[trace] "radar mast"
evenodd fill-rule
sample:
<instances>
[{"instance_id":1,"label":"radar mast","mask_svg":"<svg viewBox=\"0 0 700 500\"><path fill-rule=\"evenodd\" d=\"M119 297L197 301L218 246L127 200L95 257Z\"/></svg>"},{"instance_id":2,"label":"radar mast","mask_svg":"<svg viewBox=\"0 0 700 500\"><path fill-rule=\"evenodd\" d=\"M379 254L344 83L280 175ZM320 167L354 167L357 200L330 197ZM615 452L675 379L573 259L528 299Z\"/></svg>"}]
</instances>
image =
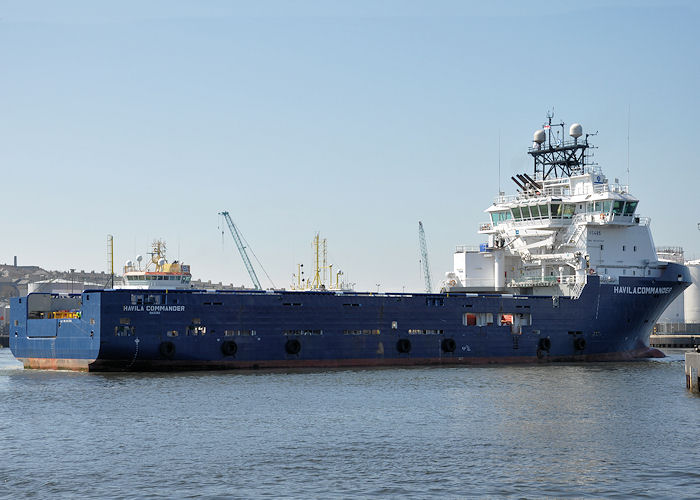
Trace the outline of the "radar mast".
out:
<instances>
[{"instance_id":1,"label":"radar mast","mask_svg":"<svg viewBox=\"0 0 700 500\"><path fill-rule=\"evenodd\" d=\"M587 163L587 148L592 147L588 142L588 137L595 134L586 134L583 141L578 140L583 135L581 125L577 123L572 124L569 131L572 140L564 140L565 123L552 124L553 113L547 113L547 121L540 130L534 132L533 145L527 152L534 158L534 172L535 180L541 181L553 178L564 178L584 173L584 167ZM555 131L554 127L562 129Z\"/></svg>"}]
</instances>

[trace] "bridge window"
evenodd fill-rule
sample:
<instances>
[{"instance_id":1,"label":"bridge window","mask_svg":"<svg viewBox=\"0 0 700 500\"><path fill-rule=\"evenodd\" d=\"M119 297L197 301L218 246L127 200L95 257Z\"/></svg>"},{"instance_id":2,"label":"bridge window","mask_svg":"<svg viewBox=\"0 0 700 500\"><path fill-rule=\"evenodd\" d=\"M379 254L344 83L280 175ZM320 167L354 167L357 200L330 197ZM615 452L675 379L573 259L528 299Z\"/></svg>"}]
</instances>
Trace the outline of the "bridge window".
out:
<instances>
[{"instance_id":1,"label":"bridge window","mask_svg":"<svg viewBox=\"0 0 700 500\"><path fill-rule=\"evenodd\" d=\"M492 222L495 226L496 225L507 220L511 219L511 212L509 211L499 211L497 212L492 212L491 215Z\"/></svg>"},{"instance_id":2,"label":"bridge window","mask_svg":"<svg viewBox=\"0 0 700 500\"><path fill-rule=\"evenodd\" d=\"M559 203L552 203L551 206L551 214L552 218L561 218L562 213L561 212L561 204Z\"/></svg>"},{"instance_id":3,"label":"bridge window","mask_svg":"<svg viewBox=\"0 0 700 500\"><path fill-rule=\"evenodd\" d=\"M613 202L612 213L615 215L622 215L625 202L620 200L616 200Z\"/></svg>"},{"instance_id":4,"label":"bridge window","mask_svg":"<svg viewBox=\"0 0 700 500\"><path fill-rule=\"evenodd\" d=\"M636 209L636 207L638 203L637 201L633 201L631 202L627 202L624 208L624 214L625 216L629 216L633 215Z\"/></svg>"},{"instance_id":5,"label":"bridge window","mask_svg":"<svg viewBox=\"0 0 700 500\"><path fill-rule=\"evenodd\" d=\"M574 205L576 204L564 204L562 210L562 218L566 219L570 219L574 215L576 206Z\"/></svg>"},{"instance_id":6,"label":"bridge window","mask_svg":"<svg viewBox=\"0 0 700 500\"><path fill-rule=\"evenodd\" d=\"M523 220L524 219L528 219L531 217L530 208L531 207L525 206L524 206L521 208Z\"/></svg>"},{"instance_id":7,"label":"bridge window","mask_svg":"<svg viewBox=\"0 0 700 500\"><path fill-rule=\"evenodd\" d=\"M609 213L612 205L612 201L610 200L600 200L594 202L593 209L594 212Z\"/></svg>"},{"instance_id":8,"label":"bridge window","mask_svg":"<svg viewBox=\"0 0 700 500\"><path fill-rule=\"evenodd\" d=\"M521 220L522 219L522 215L520 207L514 207L511 209L512 213L513 219L517 220Z\"/></svg>"},{"instance_id":9,"label":"bridge window","mask_svg":"<svg viewBox=\"0 0 700 500\"><path fill-rule=\"evenodd\" d=\"M544 205L539 205L539 209L541 218L549 218L549 206L546 204L542 204Z\"/></svg>"}]
</instances>

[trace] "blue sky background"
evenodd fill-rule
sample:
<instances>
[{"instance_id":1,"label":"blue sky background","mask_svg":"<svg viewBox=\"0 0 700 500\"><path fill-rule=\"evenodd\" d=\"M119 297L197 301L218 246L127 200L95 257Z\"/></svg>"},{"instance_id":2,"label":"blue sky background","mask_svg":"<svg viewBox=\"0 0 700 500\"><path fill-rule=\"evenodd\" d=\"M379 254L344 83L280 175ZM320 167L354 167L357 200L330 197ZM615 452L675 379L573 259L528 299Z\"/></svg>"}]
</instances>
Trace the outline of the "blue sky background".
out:
<instances>
[{"instance_id":1,"label":"blue sky background","mask_svg":"<svg viewBox=\"0 0 700 500\"><path fill-rule=\"evenodd\" d=\"M651 217L655 244L684 246L688 257L700 257L698 152L700 104L700 3L679 1L537 2L284 1L254 2L217 1L23 2L0 1L0 158L3 174L4 211L0 261L58 269L107 269L107 234L115 235L115 267L147 249L155 237L166 239L171 257L191 263L196 279L250 284L229 233L222 242L218 211L228 210L277 286L288 286L298 261L311 265L311 241L316 230L329 240L330 261L362 290L421 290L417 223L424 222L434 282L451 269L454 246L481 242L477 229L498 190L498 136L501 141L501 185L506 192L515 192L509 176L533 170L526 149L552 107L557 120L582 123L585 132L598 131L596 158L609 178L626 182L628 108L630 112L630 181L632 193L640 198L639 214Z\"/></svg>"}]
</instances>

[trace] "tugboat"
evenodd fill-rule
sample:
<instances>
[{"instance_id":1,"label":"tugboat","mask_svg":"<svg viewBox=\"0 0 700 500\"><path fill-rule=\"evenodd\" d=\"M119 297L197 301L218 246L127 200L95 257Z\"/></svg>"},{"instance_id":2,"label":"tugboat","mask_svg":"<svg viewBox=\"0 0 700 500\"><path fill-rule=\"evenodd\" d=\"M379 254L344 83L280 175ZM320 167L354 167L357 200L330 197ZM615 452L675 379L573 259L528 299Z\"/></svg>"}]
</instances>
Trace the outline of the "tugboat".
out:
<instances>
[{"instance_id":1,"label":"tugboat","mask_svg":"<svg viewBox=\"0 0 700 500\"><path fill-rule=\"evenodd\" d=\"M486 212L490 220L481 224L478 232L488 240L477 248L458 247L454 254L454 269L447 273L440 293L364 293L340 289L207 291L165 286L172 281L148 276L180 275L179 284L188 283L189 269L166 267L159 253L155 271L150 275L127 262L126 283L149 286L106 290L88 290L76 295L33 294L11 300L10 346L14 355L28 368L70 369L96 371L214 369L253 369L257 368L529 363L625 360L662 354L648 345L653 325L666 307L692 282L686 266L657 260L650 230L650 219L637 214L639 200L617 181L611 183L592 159L589 137L578 123L569 127L569 139L564 140L565 124L553 124L551 114L544 126L536 132L528 153L534 160L534 173L512 176L517 192L509 197L500 192Z\"/></svg>"}]
</instances>

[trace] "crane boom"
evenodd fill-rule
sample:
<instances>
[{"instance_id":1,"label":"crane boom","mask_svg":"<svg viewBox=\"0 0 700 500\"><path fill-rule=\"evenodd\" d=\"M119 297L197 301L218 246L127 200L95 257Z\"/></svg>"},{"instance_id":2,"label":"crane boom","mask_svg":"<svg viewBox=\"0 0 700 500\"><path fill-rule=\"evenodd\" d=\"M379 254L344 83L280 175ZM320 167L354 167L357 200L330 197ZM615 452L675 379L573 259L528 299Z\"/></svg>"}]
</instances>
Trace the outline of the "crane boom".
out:
<instances>
[{"instance_id":1,"label":"crane boom","mask_svg":"<svg viewBox=\"0 0 700 500\"><path fill-rule=\"evenodd\" d=\"M421 258L423 266L423 270L425 281L426 293L432 293L431 277L429 264L428 259L427 247L425 237L424 229L421 221L419 221L419 238L421 254Z\"/></svg>"},{"instance_id":2,"label":"crane boom","mask_svg":"<svg viewBox=\"0 0 700 500\"><path fill-rule=\"evenodd\" d=\"M236 244L247 270L254 285L255 289L261 290L262 288L248 256L245 247L242 242L242 239L238 230L227 211L221 212L219 213L223 216L227 223L233 238Z\"/></svg>"}]
</instances>

